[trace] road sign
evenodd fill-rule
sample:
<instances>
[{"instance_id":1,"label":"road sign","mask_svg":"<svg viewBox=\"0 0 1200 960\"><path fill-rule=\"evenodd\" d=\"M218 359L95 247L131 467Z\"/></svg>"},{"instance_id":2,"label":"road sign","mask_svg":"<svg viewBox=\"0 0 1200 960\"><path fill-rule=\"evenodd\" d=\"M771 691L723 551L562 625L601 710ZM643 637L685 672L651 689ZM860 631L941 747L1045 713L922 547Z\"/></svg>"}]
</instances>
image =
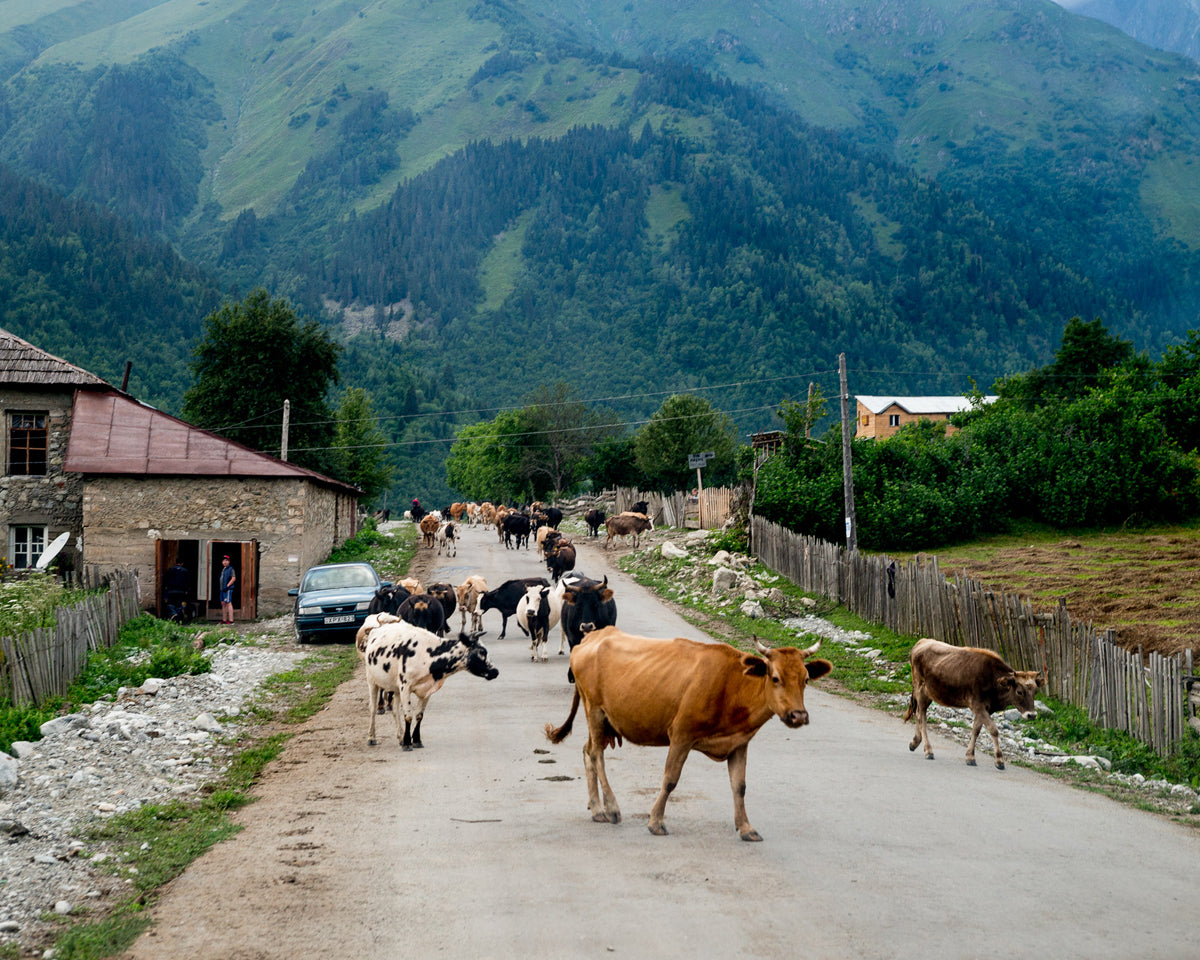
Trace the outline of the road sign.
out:
<instances>
[{"instance_id":1,"label":"road sign","mask_svg":"<svg viewBox=\"0 0 1200 960\"><path fill-rule=\"evenodd\" d=\"M695 469L700 469L704 468L709 460L715 457L715 452L711 451L707 451L699 454L689 454L688 459L689 467Z\"/></svg>"}]
</instances>

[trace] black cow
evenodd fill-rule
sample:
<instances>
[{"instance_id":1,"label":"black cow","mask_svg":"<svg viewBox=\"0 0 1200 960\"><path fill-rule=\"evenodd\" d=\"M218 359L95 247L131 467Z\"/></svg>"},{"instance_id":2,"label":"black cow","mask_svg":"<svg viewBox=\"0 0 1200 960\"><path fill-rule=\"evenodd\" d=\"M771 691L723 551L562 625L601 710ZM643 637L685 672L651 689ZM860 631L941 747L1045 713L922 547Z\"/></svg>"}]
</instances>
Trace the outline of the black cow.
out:
<instances>
[{"instance_id":1,"label":"black cow","mask_svg":"<svg viewBox=\"0 0 1200 960\"><path fill-rule=\"evenodd\" d=\"M639 513L649 515L648 502L646 501L639 501L631 506L628 512Z\"/></svg>"},{"instance_id":2,"label":"black cow","mask_svg":"<svg viewBox=\"0 0 1200 960\"><path fill-rule=\"evenodd\" d=\"M592 509L587 511L584 518L589 530L589 536L594 538L598 537L598 530L604 523L606 519L606 511L598 509Z\"/></svg>"},{"instance_id":3,"label":"black cow","mask_svg":"<svg viewBox=\"0 0 1200 960\"><path fill-rule=\"evenodd\" d=\"M402 602L397 613L401 620L443 637L446 632L446 617L440 601L430 593L412 595Z\"/></svg>"},{"instance_id":4,"label":"black cow","mask_svg":"<svg viewBox=\"0 0 1200 960\"><path fill-rule=\"evenodd\" d=\"M369 614L385 613L397 615L401 603L411 595L409 590L402 586L386 584L377 591L370 604L368 610Z\"/></svg>"},{"instance_id":5,"label":"black cow","mask_svg":"<svg viewBox=\"0 0 1200 960\"><path fill-rule=\"evenodd\" d=\"M561 523L563 518L563 514L561 510L557 508L551 507L545 509L544 513L547 519L547 523L552 527L557 529Z\"/></svg>"},{"instance_id":6,"label":"black cow","mask_svg":"<svg viewBox=\"0 0 1200 960\"><path fill-rule=\"evenodd\" d=\"M601 583L581 576L568 580L563 595L561 618L562 625L570 649L576 647L587 633L605 626L616 626L617 610L612 591L607 585L607 575ZM574 683L574 673L568 669L568 681Z\"/></svg>"},{"instance_id":7,"label":"black cow","mask_svg":"<svg viewBox=\"0 0 1200 960\"><path fill-rule=\"evenodd\" d=\"M485 592L480 600L481 613L493 609L498 610L502 616L502 628L499 638L505 638L508 617L514 616L518 604L525 595L529 586L538 585L550 586L548 581L541 577L530 577L528 578L508 580L495 589Z\"/></svg>"},{"instance_id":8,"label":"black cow","mask_svg":"<svg viewBox=\"0 0 1200 960\"><path fill-rule=\"evenodd\" d=\"M520 549L523 545L527 550L531 528L531 523L529 517L520 513L512 513L504 518L503 525L504 540L506 548L513 548L513 543L515 539L515 548Z\"/></svg>"},{"instance_id":9,"label":"black cow","mask_svg":"<svg viewBox=\"0 0 1200 960\"><path fill-rule=\"evenodd\" d=\"M558 540L547 554L546 563L553 582L557 583L563 574L573 570L576 562L576 551L573 545L568 540Z\"/></svg>"},{"instance_id":10,"label":"black cow","mask_svg":"<svg viewBox=\"0 0 1200 960\"><path fill-rule=\"evenodd\" d=\"M455 587L448 583L443 582L434 584L427 588L427 593L437 598L441 604L447 626L457 607L457 595Z\"/></svg>"}]
</instances>

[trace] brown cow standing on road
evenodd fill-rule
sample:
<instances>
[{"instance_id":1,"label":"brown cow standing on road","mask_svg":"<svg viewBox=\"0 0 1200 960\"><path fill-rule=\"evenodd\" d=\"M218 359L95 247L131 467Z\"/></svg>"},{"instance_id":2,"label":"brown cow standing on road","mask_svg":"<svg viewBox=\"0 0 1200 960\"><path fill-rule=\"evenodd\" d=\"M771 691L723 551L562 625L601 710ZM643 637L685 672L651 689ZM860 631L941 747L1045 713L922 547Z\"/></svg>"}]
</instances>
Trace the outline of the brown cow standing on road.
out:
<instances>
[{"instance_id":1,"label":"brown cow standing on road","mask_svg":"<svg viewBox=\"0 0 1200 960\"><path fill-rule=\"evenodd\" d=\"M958 647L927 638L917 641L910 654L912 693L904 721L916 716L916 732L909 746L911 752L923 743L926 760L934 758L927 731L926 712L931 701L954 708L969 708L975 713L972 731L966 754L966 763L975 765L975 745L981 727L985 725L994 742L996 768L1005 769L997 727L990 714L1014 705L1027 720L1036 717L1035 693L1047 681L1044 673L1032 671L1016 671L994 652L978 648Z\"/></svg>"},{"instance_id":2,"label":"brown cow standing on road","mask_svg":"<svg viewBox=\"0 0 1200 960\"><path fill-rule=\"evenodd\" d=\"M607 533L605 548L610 548L615 537L632 536L634 549L638 548L640 533L654 530L653 522L646 514L626 512L613 517L609 517L605 522Z\"/></svg>"},{"instance_id":3,"label":"brown cow standing on road","mask_svg":"<svg viewBox=\"0 0 1200 960\"><path fill-rule=\"evenodd\" d=\"M744 801L748 743L773 714L789 727L798 728L810 722L803 700L806 682L826 675L833 668L827 660L804 661L820 647L770 649L754 638L759 655L742 653L723 643L705 643L681 638L655 639L626 634L612 626L589 633L571 652L571 666L575 676L575 694L569 716L560 728L547 724L546 737L557 744L569 734L581 700L588 725L588 739L583 749L592 820L619 824L621 814L605 773L604 749L627 740L633 744L669 747L661 789L650 814L649 831L656 835L668 834L663 821L667 800L677 784L688 752L696 749L716 761L727 761L735 812L735 826L744 841L762 840L747 818Z\"/></svg>"}]
</instances>

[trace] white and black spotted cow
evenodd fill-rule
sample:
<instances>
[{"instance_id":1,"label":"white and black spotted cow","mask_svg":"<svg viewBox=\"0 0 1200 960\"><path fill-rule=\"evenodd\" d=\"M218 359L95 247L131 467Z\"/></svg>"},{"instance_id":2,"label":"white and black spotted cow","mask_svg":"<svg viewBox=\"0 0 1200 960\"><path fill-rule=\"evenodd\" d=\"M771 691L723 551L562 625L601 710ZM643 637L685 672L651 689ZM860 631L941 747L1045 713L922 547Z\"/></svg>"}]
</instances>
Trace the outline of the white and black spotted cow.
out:
<instances>
[{"instance_id":1,"label":"white and black spotted cow","mask_svg":"<svg viewBox=\"0 0 1200 960\"><path fill-rule=\"evenodd\" d=\"M489 661L487 651L478 641L478 636L461 633L456 637L443 638L406 622L393 622L378 625L366 636L365 665L369 688L368 702L371 716L368 743L375 746L377 706L381 692L394 692L399 706L395 711L397 738L404 750L422 747L420 728L427 701L444 683L448 677L463 670L490 681L500 673ZM404 732L400 731L401 712L404 718Z\"/></svg>"}]
</instances>

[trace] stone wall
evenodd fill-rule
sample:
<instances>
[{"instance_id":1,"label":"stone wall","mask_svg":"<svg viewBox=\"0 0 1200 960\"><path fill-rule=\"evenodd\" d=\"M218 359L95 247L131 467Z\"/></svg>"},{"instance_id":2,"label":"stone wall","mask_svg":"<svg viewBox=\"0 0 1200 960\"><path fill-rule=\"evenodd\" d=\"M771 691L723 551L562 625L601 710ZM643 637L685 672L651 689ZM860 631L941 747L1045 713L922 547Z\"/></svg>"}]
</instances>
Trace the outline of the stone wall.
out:
<instances>
[{"instance_id":1,"label":"stone wall","mask_svg":"<svg viewBox=\"0 0 1200 960\"><path fill-rule=\"evenodd\" d=\"M270 617L291 610L292 600L286 595L309 566L324 561L335 546L344 540L354 525L354 499L307 480L287 478L185 478L91 477L84 481L82 502L84 562L100 569L133 568L139 572L143 586L142 606L151 609L159 592L155 568L157 540L258 541L259 556L257 614Z\"/></svg>"},{"instance_id":2,"label":"stone wall","mask_svg":"<svg viewBox=\"0 0 1200 960\"><path fill-rule=\"evenodd\" d=\"M70 432L73 391L36 390L7 388L0 390L0 422L3 432L3 471L0 475L0 535L0 553L8 558L8 525L43 525L49 528L47 542L63 532L72 533L71 539L61 554L63 565L69 568L76 565L75 543L82 531L81 518L82 479L77 475L62 472ZM9 476L8 471L8 416L9 412L47 412L48 450L47 474L43 476Z\"/></svg>"}]
</instances>

